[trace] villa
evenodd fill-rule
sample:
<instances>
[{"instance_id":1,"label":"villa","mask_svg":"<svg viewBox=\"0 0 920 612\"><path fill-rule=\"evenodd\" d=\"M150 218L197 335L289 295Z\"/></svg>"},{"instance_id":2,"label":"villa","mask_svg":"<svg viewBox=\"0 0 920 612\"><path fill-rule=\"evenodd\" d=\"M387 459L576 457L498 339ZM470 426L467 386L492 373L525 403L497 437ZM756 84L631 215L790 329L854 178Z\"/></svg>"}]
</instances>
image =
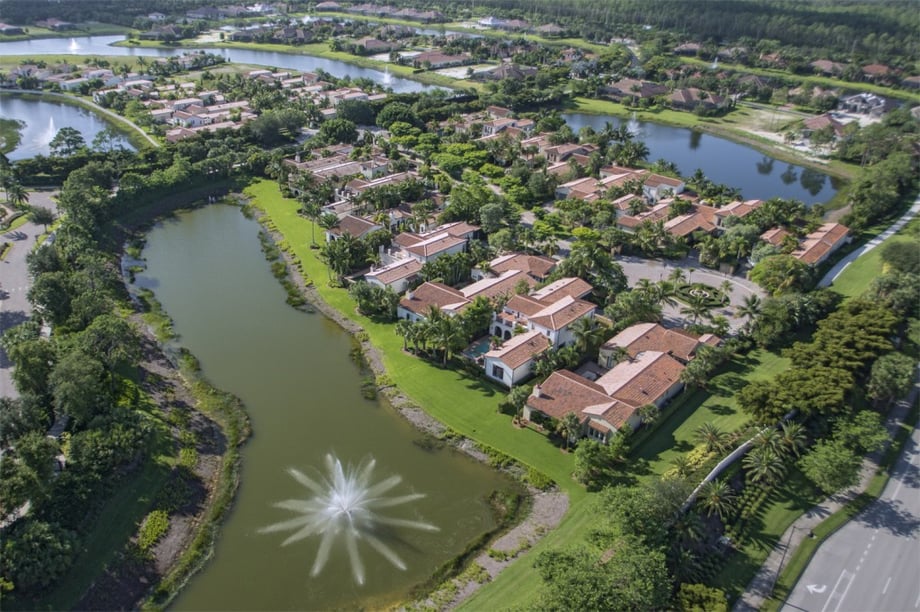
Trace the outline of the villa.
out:
<instances>
[{"instance_id":1,"label":"villa","mask_svg":"<svg viewBox=\"0 0 920 612\"><path fill-rule=\"evenodd\" d=\"M531 376L534 360L539 356L551 348L550 341L537 329L518 335L504 342L501 346L486 353L484 357L484 370L487 377L509 388Z\"/></svg>"},{"instance_id":2,"label":"villa","mask_svg":"<svg viewBox=\"0 0 920 612\"><path fill-rule=\"evenodd\" d=\"M639 354L649 351L656 351L665 353L685 364L695 357L700 346L716 346L722 341L718 336L711 334L697 335L680 328L666 328L657 323L639 323L625 329L604 343L599 350L598 363L601 367L612 368L618 362L617 355L622 353L626 359L635 359Z\"/></svg>"}]
</instances>

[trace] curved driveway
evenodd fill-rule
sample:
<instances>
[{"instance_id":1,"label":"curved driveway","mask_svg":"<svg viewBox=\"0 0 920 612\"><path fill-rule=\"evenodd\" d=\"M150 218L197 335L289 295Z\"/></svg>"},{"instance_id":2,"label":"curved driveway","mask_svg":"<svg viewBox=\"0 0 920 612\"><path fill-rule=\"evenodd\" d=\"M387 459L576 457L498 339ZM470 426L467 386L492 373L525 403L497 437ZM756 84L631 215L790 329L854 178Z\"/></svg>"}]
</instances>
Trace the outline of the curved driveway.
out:
<instances>
[{"instance_id":1,"label":"curved driveway","mask_svg":"<svg viewBox=\"0 0 920 612\"><path fill-rule=\"evenodd\" d=\"M654 282L665 280L676 269L683 270L689 282L700 282L719 288L723 282L730 281L732 289L729 293L730 305L713 311L714 314L725 316L734 330L739 328L746 322L736 316L736 308L743 304L744 299L753 294L763 298L766 294L760 287L747 279L700 267L698 260L692 258L676 261L646 259L635 257L619 257L615 260L623 269L631 287L641 279L647 279ZM664 305L663 311L666 321L675 324L681 324L685 318L680 312L680 307Z\"/></svg>"}]
</instances>

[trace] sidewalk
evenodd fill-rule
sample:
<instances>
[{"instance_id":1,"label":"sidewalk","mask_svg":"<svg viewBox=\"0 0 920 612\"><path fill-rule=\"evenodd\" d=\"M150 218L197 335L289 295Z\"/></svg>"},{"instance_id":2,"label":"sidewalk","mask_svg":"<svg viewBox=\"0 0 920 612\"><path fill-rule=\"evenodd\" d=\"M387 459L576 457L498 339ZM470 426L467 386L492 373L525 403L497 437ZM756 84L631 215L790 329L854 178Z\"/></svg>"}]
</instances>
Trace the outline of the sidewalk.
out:
<instances>
[{"instance_id":1,"label":"sidewalk","mask_svg":"<svg viewBox=\"0 0 920 612\"><path fill-rule=\"evenodd\" d=\"M733 612L748 612L761 609L764 601L770 597L782 565L795 551L804 538L827 517L841 509L845 504L865 491L878 468L878 462L887 449L887 447L869 456L864 460L858 484L847 490L829 497L794 521L782 535L772 551L733 608ZM920 383L916 383L907 398L899 401L889 412L886 422L886 426L892 439L897 428L905 419L920 390Z\"/></svg>"},{"instance_id":2,"label":"sidewalk","mask_svg":"<svg viewBox=\"0 0 920 612\"><path fill-rule=\"evenodd\" d=\"M842 259L830 270L825 275L819 282L818 287L828 287L838 278L849 265L859 257L869 252L889 238L902 228L915 216L920 212L920 197L918 197L908 211L903 214L896 222L883 232L867 243L860 248L850 253Z\"/></svg>"}]
</instances>

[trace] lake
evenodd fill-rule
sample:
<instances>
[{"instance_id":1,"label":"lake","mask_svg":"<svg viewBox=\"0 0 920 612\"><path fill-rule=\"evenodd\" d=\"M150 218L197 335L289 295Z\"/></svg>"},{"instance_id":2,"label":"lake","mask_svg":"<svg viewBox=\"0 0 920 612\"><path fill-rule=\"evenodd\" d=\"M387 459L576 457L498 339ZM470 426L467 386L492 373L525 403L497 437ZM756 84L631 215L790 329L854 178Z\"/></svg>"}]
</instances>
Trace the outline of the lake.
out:
<instances>
[{"instance_id":1,"label":"lake","mask_svg":"<svg viewBox=\"0 0 920 612\"><path fill-rule=\"evenodd\" d=\"M648 161L663 159L674 162L683 176L691 176L699 167L710 180L740 189L745 199L768 199L774 197L799 200L809 205L830 200L840 187L840 180L815 170L777 160L748 146L695 130L633 120L625 120L610 116L579 113L566 113L562 116L575 133L587 125L600 132L607 121L616 126L626 124L637 139L644 141L650 150Z\"/></svg>"},{"instance_id":2,"label":"lake","mask_svg":"<svg viewBox=\"0 0 920 612\"><path fill-rule=\"evenodd\" d=\"M25 98L18 96L0 94L0 117L19 120L26 124L20 132L21 138L18 147L8 154L8 159L15 160L30 158L40 154L47 156L50 152L49 144L57 131L64 127L76 128L82 134L87 146L91 146L97 134L112 125L101 116L87 109L48 98ZM115 139L115 144L133 151L135 149L124 134L119 134Z\"/></svg>"},{"instance_id":3,"label":"lake","mask_svg":"<svg viewBox=\"0 0 920 612\"><path fill-rule=\"evenodd\" d=\"M215 386L240 396L251 418L253 435L243 448L241 484L232 512L223 527L214 557L181 593L172 607L179 610L328 609L378 608L406 598L412 586L428 579L437 568L463 550L470 541L496 525L486 498L495 489L517 489L511 480L451 449L430 448L424 437L390 408L361 396L362 373L349 357L353 339L325 316L300 312L285 304L285 294L259 248L259 225L231 206L211 205L163 222L150 231L144 253L148 270L137 276L136 285L150 288L174 321L181 343L200 360L204 374ZM401 572L362 539L357 546L368 572L365 586L355 584L343 545L333 546L327 567L314 579L309 573L320 544L316 536L281 547L289 533L258 533L260 528L298 516L272 506L279 501L308 497L308 491L285 471L292 467L315 478L328 452L350 465L372 456L376 461L375 480L398 474L404 478L391 494L425 493L425 498L381 511L390 516L430 523L441 529L438 533L398 528L381 531L380 538L407 564Z\"/></svg>"},{"instance_id":4,"label":"lake","mask_svg":"<svg viewBox=\"0 0 920 612\"><path fill-rule=\"evenodd\" d=\"M740 189L745 198L767 199L774 197L799 199L809 205L830 200L840 187L840 181L819 171L779 161L748 146L698 131L646 122L628 122L650 149L650 162L662 158L675 162L683 175L691 175L699 167L710 180ZM388 86L397 92L420 91L428 87L412 80L396 77L382 71L354 66L345 62L303 55L232 48L213 48L206 51L223 54L229 61L303 71L310 71L320 68L338 77L363 77ZM183 49L112 47L113 42L125 39L124 35L69 38L53 38L0 43L0 55L12 55L38 57L45 54L148 56L164 57L187 51ZM599 131L607 120L617 125L625 121L609 116L566 112L563 116L576 132L587 124Z\"/></svg>"}]
</instances>

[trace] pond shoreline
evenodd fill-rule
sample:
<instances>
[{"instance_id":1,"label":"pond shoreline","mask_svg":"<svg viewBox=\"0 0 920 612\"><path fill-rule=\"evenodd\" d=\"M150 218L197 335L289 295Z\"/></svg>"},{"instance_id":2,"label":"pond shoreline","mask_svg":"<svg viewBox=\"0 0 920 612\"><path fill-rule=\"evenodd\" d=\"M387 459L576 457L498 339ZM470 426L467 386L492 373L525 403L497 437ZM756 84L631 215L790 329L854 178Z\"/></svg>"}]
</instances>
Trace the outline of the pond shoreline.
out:
<instances>
[{"instance_id":1,"label":"pond shoreline","mask_svg":"<svg viewBox=\"0 0 920 612\"><path fill-rule=\"evenodd\" d=\"M450 429L425 411L393 384L381 384L386 378L386 371L380 351L371 343L362 327L325 301L313 285L305 279L298 261L287 250L279 249L283 260L287 266L289 277L314 308L346 331L356 343L365 364L375 376L377 390L386 403L418 430L434 437L479 462L490 465L490 457L472 440L462 436L452 435ZM527 485L526 490L531 499L530 510L527 516L485 543L482 550L471 563L476 564L492 579L548 533L559 525L569 508L569 496L557 487L549 491L542 491ZM443 592L454 593L445 603L444 609L451 609L459 605L483 585L474 579L463 580L461 576L448 576L446 580L426 597L416 602L424 607L430 606L435 595ZM277 246L283 241L283 235L265 222L272 218L255 204L247 203L268 238ZM515 465L500 469L513 477L520 477L520 469ZM501 551L497 559L488 553L492 550Z\"/></svg>"}]
</instances>

